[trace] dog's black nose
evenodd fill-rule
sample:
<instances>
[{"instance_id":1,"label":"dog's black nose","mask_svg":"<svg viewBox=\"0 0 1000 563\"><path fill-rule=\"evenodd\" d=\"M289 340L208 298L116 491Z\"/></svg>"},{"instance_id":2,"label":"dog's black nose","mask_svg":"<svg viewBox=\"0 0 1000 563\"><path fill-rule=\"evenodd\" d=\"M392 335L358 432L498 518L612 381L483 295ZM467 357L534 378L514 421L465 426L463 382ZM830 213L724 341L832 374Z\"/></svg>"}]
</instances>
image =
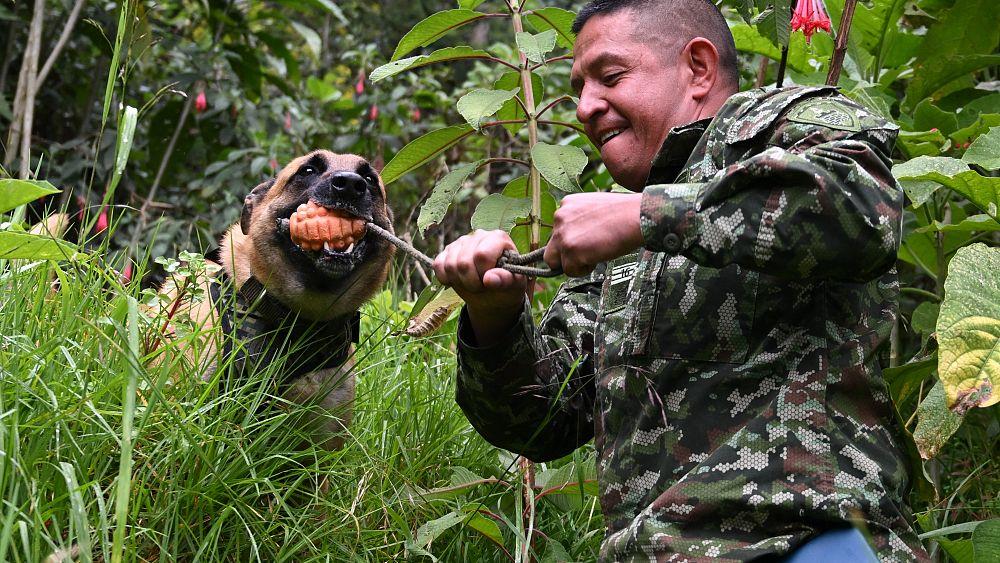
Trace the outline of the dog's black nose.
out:
<instances>
[{"instance_id":1,"label":"dog's black nose","mask_svg":"<svg viewBox=\"0 0 1000 563\"><path fill-rule=\"evenodd\" d=\"M339 193L344 196L358 196L364 194L367 189L367 181L361 176L353 172L337 172L330 178L331 186L335 192Z\"/></svg>"}]
</instances>

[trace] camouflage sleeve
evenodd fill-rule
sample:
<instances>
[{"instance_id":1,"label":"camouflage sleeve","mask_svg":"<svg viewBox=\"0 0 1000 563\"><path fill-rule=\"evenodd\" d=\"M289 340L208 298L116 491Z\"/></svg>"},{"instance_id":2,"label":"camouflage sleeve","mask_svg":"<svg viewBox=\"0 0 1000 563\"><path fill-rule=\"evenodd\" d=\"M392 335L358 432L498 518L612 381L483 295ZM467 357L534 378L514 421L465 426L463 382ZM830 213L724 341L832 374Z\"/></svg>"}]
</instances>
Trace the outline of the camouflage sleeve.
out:
<instances>
[{"instance_id":1,"label":"camouflage sleeve","mask_svg":"<svg viewBox=\"0 0 1000 563\"><path fill-rule=\"evenodd\" d=\"M564 456L591 439L594 434L593 330L596 316L595 307L602 282L595 275L587 280L568 282L560 289L537 329L526 304L517 323L503 339L486 347L476 347L465 309L461 313L458 332L458 370L456 399L474 428L492 444L520 454L535 461L545 461Z\"/></svg>"},{"instance_id":2,"label":"camouflage sleeve","mask_svg":"<svg viewBox=\"0 0 1000 563\"><path fill-rule=\"evenodd\" d=\"M890 173L889 153L897 130L890 124L880 128L851 132L779 120L766 149L720 171L708 183L651 185L642 193L641 226L646 249L683 255L702 265L720 267L732 263L788 279L811 279L830 278L848 281L868 281L890 268L895 260L901 229L902 191Z\"/></svg>"}]
</instances>

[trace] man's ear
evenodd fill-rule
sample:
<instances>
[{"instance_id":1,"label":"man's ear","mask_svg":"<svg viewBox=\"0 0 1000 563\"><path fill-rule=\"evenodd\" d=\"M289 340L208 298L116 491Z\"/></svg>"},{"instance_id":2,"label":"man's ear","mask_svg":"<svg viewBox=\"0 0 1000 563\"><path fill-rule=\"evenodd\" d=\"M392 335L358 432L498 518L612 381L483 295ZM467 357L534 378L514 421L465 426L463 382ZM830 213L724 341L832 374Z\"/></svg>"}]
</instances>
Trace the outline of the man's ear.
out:
<instances>
[{"instance_id":1,"label":"man's ear","mask_svg":"<svg viewBox=\"0 0 1000 563\"><path fill-rule=\"evenodd\" d=\"M258 201L262 198L273 185L276 179L272 178L254 187L245 199L240 221L241 232L245 235L249 233L250 224L254 207Z\"/></svg>"},{"instance_id":2,"label":"man's ear","mask_svg":"<svg viewBox=\"0 0 1000 563\"><path fill-rule=\"evenodd\" d=\"M702 37L696 37L688 42L683 51L683 60L689 67L691 74L691 96L698 100L710 94L719 79L719 67L720 57L717 49L711 41Z\"/></svg>"}]
</instances>

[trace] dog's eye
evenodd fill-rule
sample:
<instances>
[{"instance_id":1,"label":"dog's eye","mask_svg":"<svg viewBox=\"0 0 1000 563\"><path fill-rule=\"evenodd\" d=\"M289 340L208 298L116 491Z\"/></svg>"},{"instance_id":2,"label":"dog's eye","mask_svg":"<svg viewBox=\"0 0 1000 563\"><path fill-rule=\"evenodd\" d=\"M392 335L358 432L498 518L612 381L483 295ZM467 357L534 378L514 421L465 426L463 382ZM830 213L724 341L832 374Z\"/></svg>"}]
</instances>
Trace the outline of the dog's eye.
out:
<instances>
[{"instance_id":1,"label":"dog's eye","mask_svg":"<svg viewBox=\"0 0 1000 563\"><path fill-rule=\"evenodd\" d=\"M374 173L369 173L364 176L366 180L372 184L377 186L378 184L378 179Z\"/></svg>"},{"instance_id":2,"label":"dog's eye","mask_svg":"<svg viewBox=\"0 0 1000 563\"><path fill-rule=\"evenodd\" d=\"M315 167L309 165L305 165L299 170L299 174L303 176L307 176L315 174L317 171Z\"/></svg>"}]
</instances>

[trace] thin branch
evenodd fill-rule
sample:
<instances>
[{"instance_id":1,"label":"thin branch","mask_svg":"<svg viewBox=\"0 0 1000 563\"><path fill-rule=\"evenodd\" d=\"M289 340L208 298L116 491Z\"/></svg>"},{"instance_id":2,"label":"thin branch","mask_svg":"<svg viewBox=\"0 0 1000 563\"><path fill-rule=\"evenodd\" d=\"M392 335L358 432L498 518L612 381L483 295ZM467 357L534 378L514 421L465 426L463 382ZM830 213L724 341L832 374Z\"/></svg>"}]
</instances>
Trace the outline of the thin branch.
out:
<instances>
[{"instance_id":1,"label":"thin branch","mask_svg":"<svg viewBox=\"0 0 1000 563\"><path fill-rule=\"evenodd\" d=\"M835 86L839 80L845 55L847 50L847 43L851 28L852 20L856 5L857 0L846 0L839 26L837 30L836 45L826 82L827 85Z\"/></svg>"},{"instance_id":2,"label":"thin branch","mask_svg":"<svg viewBox=\"0 0 1000 563\"><path fill-rule=\"evenodd\" d=\"M520 98L520 97L516 95L515 94L514 99L521 108L523 112L524 112L526 116L530 115L531 112L528 110L525 104Z\"/></svg>"},{"instance_id":3,"label":"thin branch","mask_svg":"<svg viewBox=\"0 0 1000 563\"><path fill-rule=\"evenodd\" d=\"M546 105L543 109L539 111L536 117L539 117L545 113L559 103L566 101L571 101L572 97L568 95L563 95Z\"/></svg>"},{"instance_id":4,"label":"thin branch","mask_svg":"<svg viewBox=\"0 0 1000 563\"><path fill-rule=\"evenodd\" d=\"M504 157L491 157L491 158L484 160L481 166L484 166L489 164L501 162L505 162L517 164L525 166L531 166L528 162L520 159Z\"/></svg>"},{"instance_id":5,"label":"thin branch","mask_svg":"<svg viewBox=\"0 0 1000 563\"><path fill-rule=\"evenodd\" d=\"M538 120L538 123L542 124L562 126L574 129L575 130L584 135L586 135L586 131L582 127L569 123L560 121L544 120Z\"/></svg>"},{"instance_id":6,"label":"thin branch","mask_svg":"<svg viewBox=\"0 0 1000 563\"><path fill-rule=\"evenodd\" d=\"M39 74L36 82L38 87L44 82L58 57L65 46L78 20L83 7L86 3L86 0L76 0L64 26L59 38L50 53Z\"/></svg>"},{"instance_id":7,"label":"thin branch","mask_svg":"<svg viewBox=\"0 0 1000 563\"><path fill-rule=\"evenodd\" d=\"M568 55L563 55L544 60L542 63L537 63L529 68L530 71L533 71L541 67L550 63L559 61L564 60L571 60L575 57L571 54L566 54Z\"/></svg>"},{"instance_id":8,"label":"thin branch","mask_svg":"<svg viewBox=\"0 0 1000 563\"><path fill-rule=\"evenodd\" d=\"M767 71L769 66L770 60L767 56L762 56L759 64L755 82L755 88L759 88L763 87L766 79Z\"/></svg>"},{"instance_id":9,"label":"thin branch","mask_svg":"<svg viewBox=\"0 0 1000 563\"><path fill-rule=\"evenodd\" d=\"M30 173L30 154L35 100L38 89L38 61L40 54L41 39L44 16L44 0L36 0L34 16L31 23L32 28L31 34L34 38L33 48L30 57L23 63L29 65L26 77L28 79L25 91L23 122L21 134L20 169L19 178L28 178Z\"/></svg>"}]
</instances>

